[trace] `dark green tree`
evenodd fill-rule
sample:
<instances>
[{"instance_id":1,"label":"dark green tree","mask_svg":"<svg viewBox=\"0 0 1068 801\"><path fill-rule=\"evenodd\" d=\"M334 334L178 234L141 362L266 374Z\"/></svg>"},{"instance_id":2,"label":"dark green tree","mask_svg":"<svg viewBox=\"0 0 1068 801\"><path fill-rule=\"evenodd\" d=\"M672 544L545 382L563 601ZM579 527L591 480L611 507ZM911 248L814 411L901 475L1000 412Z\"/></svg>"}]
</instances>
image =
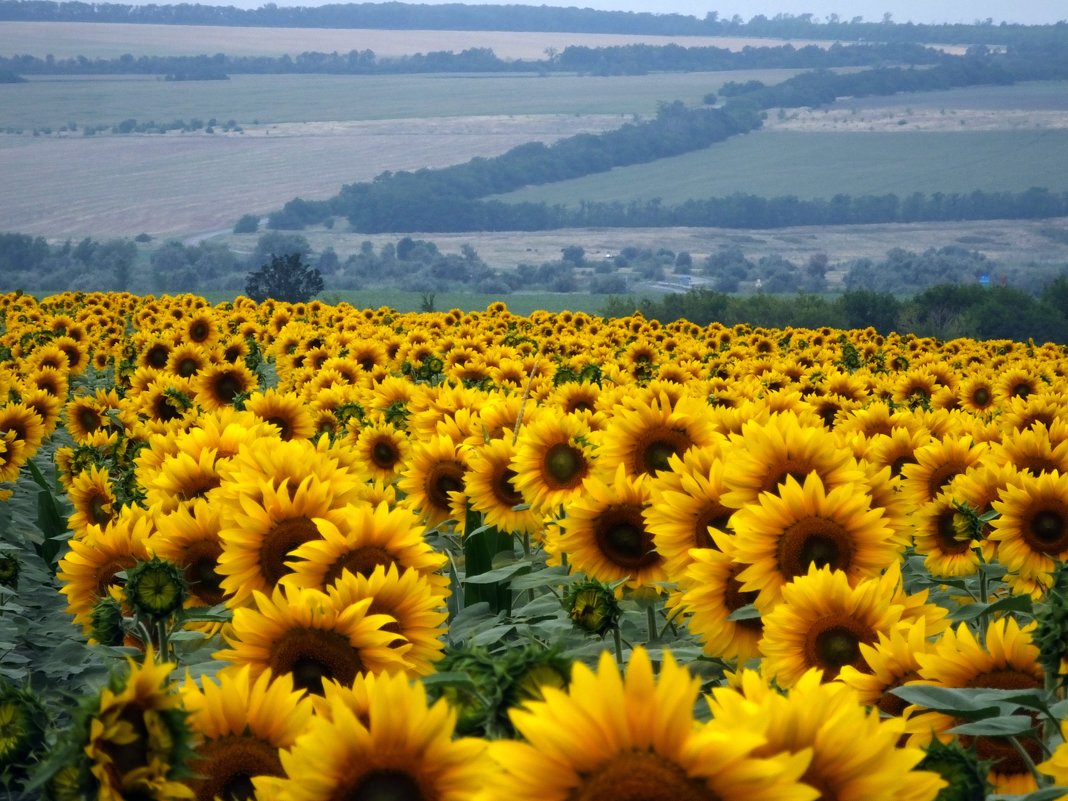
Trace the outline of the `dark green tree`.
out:
<instances>
[{"instance_id":1,"label":"dark green tree","mask_svg":"<svg viewBox=\"0 0 1068 801\"><path fill-rule=\"evenodd\" d=\"M324 283L320 271L305 264L302 257L298 252L280 256L274 255L269 262L257 270L249 273L245 290L248 297L258 302L262 302L268 298L286 302L306 302L324 289Z\"/></svg>"}]
</instances>

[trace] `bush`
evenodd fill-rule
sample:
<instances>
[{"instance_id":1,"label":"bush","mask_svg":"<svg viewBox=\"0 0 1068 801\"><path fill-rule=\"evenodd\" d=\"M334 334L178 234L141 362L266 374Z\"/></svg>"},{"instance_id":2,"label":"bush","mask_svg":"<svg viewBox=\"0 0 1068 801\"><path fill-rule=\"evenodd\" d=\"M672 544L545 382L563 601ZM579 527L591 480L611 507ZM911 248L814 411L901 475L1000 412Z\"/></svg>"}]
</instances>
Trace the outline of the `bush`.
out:
<instances>
[{"instance_id":1,"label":"bush","mask_svg":"<svg viewBox=\"0 0 1068 801\"><path fill-rule=\"evenodd\" d=\"M238 220L233 229L233 233L238 234L255 233L258 231L260 219L258 215L250 214L246 214Z\"/></svg>"},{"instance_id":2,"label":"bush","mask_svg":"<svg viewBox=\"0 0 1068 801\"><path fill-rule=\"evenodd\" d=\"M302 257L298 252L281 256L272 256L271 261L256 271L249 273L245 290L246 295L257 302L271 299L287 302L306 302L324 289L324 283L320 271L304 264Z\"/></svg>"}]
</instances>

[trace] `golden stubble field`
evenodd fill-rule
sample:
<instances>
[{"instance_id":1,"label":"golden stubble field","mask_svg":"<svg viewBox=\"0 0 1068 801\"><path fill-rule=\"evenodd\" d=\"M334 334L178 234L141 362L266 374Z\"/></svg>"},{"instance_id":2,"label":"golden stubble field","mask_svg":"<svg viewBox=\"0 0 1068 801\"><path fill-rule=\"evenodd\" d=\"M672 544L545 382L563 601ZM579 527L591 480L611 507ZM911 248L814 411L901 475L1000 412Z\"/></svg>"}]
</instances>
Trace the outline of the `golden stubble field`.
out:
<instances>
[{"instance_id":1,"label":"golden stubble field","mask_svg":"<svg viewBox=\"0 0 1068 801\"><path fill-rule=\"evenodd\" d=\"M568 46L606 47L639 43L658 45L673 43L689 47L712 46L738 51L745 47L762 47L784 45L788 40L758 38L671 36L543 32L396 30L146 25L61 22L0 22L0 54L53 55L59 59L83 55L90 58L113 58L124 54L169 56L224 53L235 56L277 56L307 52L340 52L371 50L380 58L450 50L457 52L471 48L490 48L502 59L544 59L547 47L559 51ZM829 46L831 41L789 40L797 48L810 44Z\"/></svg>"},{"instance_id":2,"label":"golden stubble field","mask_svg":"<svg viewBox=\"0 0 1068 801\"><path fill-rule=\"evenodd\" d=\"M76 137L0 136L0 170L6 190L0 194L0 230L62 238L130 236L143 232L156 236L184 236L229 228L245 213L268 213L292 198L324 199L336 194L343 184L370 180L382 172L440 167L481 156L493 156L535 138L547 142L569 135L605 130L620 125L617 115L539 115L279 124L254 128L241 135L200 134Z\"/></svg>"}]
</instances>

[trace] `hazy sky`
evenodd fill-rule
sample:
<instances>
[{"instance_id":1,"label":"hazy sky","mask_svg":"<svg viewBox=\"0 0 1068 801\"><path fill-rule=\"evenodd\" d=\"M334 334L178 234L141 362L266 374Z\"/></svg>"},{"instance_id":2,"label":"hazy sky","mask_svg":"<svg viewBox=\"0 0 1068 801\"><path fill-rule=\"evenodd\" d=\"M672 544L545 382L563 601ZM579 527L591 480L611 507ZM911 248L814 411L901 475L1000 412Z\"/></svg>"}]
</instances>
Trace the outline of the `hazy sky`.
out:
<instances>
[{"instance_id":1,"label":"hazy sky","mask_svg":"<svg viewBox=\"0 0 1068 801\"><path fill-rule=\"evenodd\" d=\"M812 13L821 21L834 12L846 20L860 15L867 21L881 21L885 12L890 12L894 22L938 23L943 22L970 22L991 18L996 22L1004 21L1031 24L1044 24L1068 19L1068 10L1057 0L1018 0L1010 3L998 0L770 0L766 3L749 0L659 0L530 0L518 3L507 0L491 0L495 3L590 8L604 10L642 11L660 13L679 13L704 18L709 11L716 10L721 17L729 18L736 14L747 20L760 13L772 18L777 13L801 14ZM248 0L199 0L208 3L256 8L262 3ZM279 6L320 5L318 0L275 0ZM415 3L438 4L457 0L406 0ZM479 4L470 0L458 0L470 4Z\"/></svg>"}]
</instances>

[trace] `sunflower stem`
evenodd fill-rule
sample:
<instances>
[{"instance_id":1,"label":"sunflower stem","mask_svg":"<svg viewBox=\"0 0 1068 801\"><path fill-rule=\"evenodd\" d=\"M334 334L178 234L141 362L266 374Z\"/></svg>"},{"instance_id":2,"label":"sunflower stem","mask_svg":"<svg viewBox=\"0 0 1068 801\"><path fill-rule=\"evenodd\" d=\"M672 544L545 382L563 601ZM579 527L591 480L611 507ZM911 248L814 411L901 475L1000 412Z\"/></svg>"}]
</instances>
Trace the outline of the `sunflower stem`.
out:
<instances>
[{"instance_id":1,"label":"sunflower stem","mask_svg":"<svg viewBox=\"0 0 1068 801\"><path fill-rule=\"evenodd\" d=\"M658 640L658 630L655 606L651 603L646 606L647 622L647 642L652 642Z\"/></svg>"},{"instance_id":2,"label":"sunflower stem","mask_svg":"<svg viewBox=\"0 0 1068 801\"><path fill-rule=\"evenodd\" d=\"M169 661L169 642L167 630L167 624L166 619L161 619L156 622L157 636L159 643L157 653L159 662L165 662Z\"/></svg>"},{"instance_id":3,"label":"sunflower stem","mask_svg":"<svg viewBox=\"0 0 1068 801\"><path fill-rule=\"evenodd\" d=\"M618 624L612 628L613 633L615 652L617 663L621 668L623 665L622 640L620 630Z\"/></svg>"},{"instance_id":4,"label":"sunflower stem","mask_svg":"<svg viewBox=\"0 0 1068 801\"><path fill-rule=\"evenodd\" d=\"M1046 782L1046 778L1039 773L1034 762L1016 736L1008 736L1009 740L1027 767L1039 788L1045 786Z\"/></svg>"}]
</instances>

